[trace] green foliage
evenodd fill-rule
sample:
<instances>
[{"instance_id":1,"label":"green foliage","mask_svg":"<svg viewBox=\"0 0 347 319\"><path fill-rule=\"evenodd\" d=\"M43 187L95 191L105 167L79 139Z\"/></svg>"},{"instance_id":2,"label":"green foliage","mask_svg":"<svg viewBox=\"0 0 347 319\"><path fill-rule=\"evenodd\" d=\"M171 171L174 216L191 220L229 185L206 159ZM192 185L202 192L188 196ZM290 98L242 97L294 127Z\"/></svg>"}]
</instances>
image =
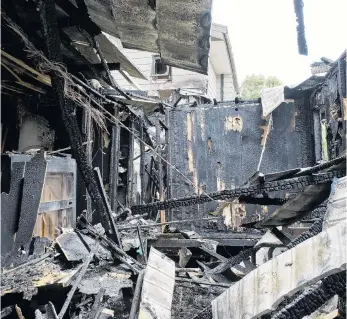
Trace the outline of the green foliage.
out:
<instances>
[{"instance_id":1,"label":"green foliage","mask_svg":"<svg viewBox=\"0 0 347 319\"><path fill-rule=\"evenodd\" d=\"M282 83L277 77L271 76L267 77L267 78L263 75L256 75L252 74L247 76L246 77L242 84L241 90L241 94L242 98L247 99L256 99L260 97L260 93L262 89L267 88L274 87L282 84Z\"/></svg>"}]
</instances>

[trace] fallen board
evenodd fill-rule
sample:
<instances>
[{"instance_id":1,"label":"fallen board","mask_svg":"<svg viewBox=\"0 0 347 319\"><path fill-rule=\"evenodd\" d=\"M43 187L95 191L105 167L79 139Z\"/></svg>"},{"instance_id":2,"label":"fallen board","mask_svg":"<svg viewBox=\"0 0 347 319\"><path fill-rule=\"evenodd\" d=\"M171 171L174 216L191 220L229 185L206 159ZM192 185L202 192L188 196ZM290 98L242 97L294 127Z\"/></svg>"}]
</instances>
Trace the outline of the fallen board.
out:
<instances>
[{"instance_id":1,"label":"fallen board","mask_svg":"<svg viewBox=\"0 0 347 319\"><path fill-rule=\"evenodd\" d=\"M88 256L89 252L85 245L82 242L78 236L75 232L67 232L60 235L56 238L56 242L62 251L64 255L68 261L80 261Z\"/></svg>"},{"instance_id":2,"label":"fallen board","mask_svg":"<svg viewBox=\"0 0 347 319\"><path fill-rule=\"evenodd\" d=\"M139 315L139 319L155 319L153 318L167 319L171 319L171 307L175 282L175 265L174 261L170 259L152 247L149 254L148 263L145 272L141 296Z\"/></svg>"},{"instance_id":3,"label":"fallen board","mask_svg":"<svg viewBox=\"0 0 347 319\"><path fill-rule=\"evenodd\" d=\"M16 254L20 248L28 252L34 228L36 221L45 178L47 165L47 162L45 158L45 153L41 153L34 156L30 161L26 163L24 176L23 193L19 221L18 230L16 234L15 249Z\"/></svg>"},{"instance_id":4,"label":"fallen board","mask_svg":"<svg viewBox=\"0 0 347 319\"><path fill-rule=\"evenodd\" d=\"M309 239L265 263L247 275L241 280L236 283L221 295L212 301L212 305L213 319L242 319L257 318L274 310L283 299L329 275L339 272L346 268L346 222L342 222Z\"/></svg>"}]
</instances>

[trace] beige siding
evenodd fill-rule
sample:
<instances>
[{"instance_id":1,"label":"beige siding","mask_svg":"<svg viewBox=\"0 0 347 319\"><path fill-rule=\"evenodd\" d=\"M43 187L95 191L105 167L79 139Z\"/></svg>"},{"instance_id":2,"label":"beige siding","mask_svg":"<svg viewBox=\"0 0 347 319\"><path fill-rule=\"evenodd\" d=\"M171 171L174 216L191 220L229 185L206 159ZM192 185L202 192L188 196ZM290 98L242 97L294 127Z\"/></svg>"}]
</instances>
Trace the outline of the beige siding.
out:
<instances>
[{"instance_id":1,"label":"beige siding","mask_svg":"<svg viewBox=\"0 0 347 319\"><path fill-rule=\"evenodd\" d=\"M167 90L171 90L180 88L189 89L198 89L202 94L206 94L207 88L207 77L201 74L177 68L172 68L172 80L166 80L162 79L158 80L153 80L151 77L152 73L153 57L154 53L127 49L123 49L124 54L139 68L148 79L149 80L144 80L132 78L132 79L142 90L146 91ZM118 85L123 89L130 90L135 89L122 75L119 71L113 71L112 73Z\"/></svg>"},{"instance_id":2,"label":"beige siding","mask_svg":"<svg viewBox=\"0 0 347 319\"><path fill-rule=\"evenodd\" d=\"M236 93L232 74L228 74L224 75L224 100L231 100L235 98L236 97Z\"/></svg>"},{"instance_id":3,"label":"beige siding","mask_svg":"<svg viewBox=\"0 0 347 319\"><path fill-rule=\"evenodd\" d=\"M225 74L224 77L224 92L223 99L224 101L231 100L235 99L236 95L236 91L234 85L233 78L232 74ZM217 100L220 101L222 100L221 95L221 75L217 75L216 78L216 90Z\"/></svg>"},{"instance_id":4,"label":"beige siding","mask_svg":"<svg viewBox=\"0 0 347 319\"><path fill-rule=\"evenodd\" d=\"M214 99L215 97L218 101L218 93L216 90L216 75L212 64L210 60L209 62L208 69L208 87L207 94L210 98Z\"/></svg>"},{"instance_id":5,"label":"beige siding","mask_svg":"<svg viewBox=\"0 0 347 319\"><path fill-rule=\"evenodd\" d=\"M147 78L150 79L153 58L152 57L154 53L143 51L134 50L128 49L123 49L123 53L128 57L130 61L134 63ZM112 73L118 85L123 89L128 90L132 90L136 89L122 76L122 74L117 71L113 71ZM133 81L144 91L148 91L150 82L147 80L132 78Z\"/></svg>"},{"instance_id":6,"label":"beige siding","mask_svg":"<svg viewBox=\"0 0 347 319\"><path fill-rule=\"evenodd\" d=\"M217 101L221 101L221 75L219 74L217 75L216 76L216 99Z\"/></svg>"}]
</instances>

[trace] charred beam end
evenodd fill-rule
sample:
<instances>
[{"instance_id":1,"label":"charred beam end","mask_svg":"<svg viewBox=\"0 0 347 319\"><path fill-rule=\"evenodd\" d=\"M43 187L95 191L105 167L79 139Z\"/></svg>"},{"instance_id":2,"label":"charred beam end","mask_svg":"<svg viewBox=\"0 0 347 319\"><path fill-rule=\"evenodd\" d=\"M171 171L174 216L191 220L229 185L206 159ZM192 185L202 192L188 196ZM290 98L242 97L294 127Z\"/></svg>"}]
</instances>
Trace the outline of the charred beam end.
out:
<instances>
[{"instance_id":1,"label":"charred beam end","mask_svg":"<svg viewBox=\"0 0 347 319\"><path fill-rule=\"evenodd\" d=\"M303 7L304 5L303 0L294 0L294 5L297 23L297 37L299 52L299 54L303 55L307 55L308 53L307 44L305 34L304 15L303 11Z\"/></svg>"},{"instance_id":2,"label":"charred beam end","mask_svg":"<svg viewBox=\"0 0 347 319\"><path fill-rule=\"evenodd\" d=\"M64 94L64 79L59 72L52 70L50 74L52 82L52 87L57 99L64 124L69 137L73 155L76 159L79 170L86 186L88 192L95 206L95 208L100 214L103 226L107 231L110 229L106 209L93 174L93 170L85 153L79 149L83 142L81 133L76 118L76 107L74 103L66 98ZM60 42L58 25L56 17L56 10L54 0L40 0L39 3L40 20L48 58L54 63L58 62L58 63L62 62L62 55L60 49ZM62 2L69 3L68 1L64 1Z\"/></svg>"},{"instance_id":3,"label":"charred beam end","mask_svg":"<svg viewBox=\"0 0 347 319\"><path fill-rule=\"evenodd\" d=\"M296 319L302 318L307 315L309 315L315 311L336 294L341 295L345 294L346 288L346 270L338 273L331 275L322 280L321 283L313 288L306 289L301 295L296 298L289 304L271 317L273 319Z\"/></svg>"},{"instance_id":4,"label":"charred beam end","mask_svg":"<svg viewBox=\"0 0 347 319\"><path fill-rule=\"evenodd\" d=\"M287 245L287 248L290 249L294 247L308 239L314 236L315 236L321 232L323 227L323 223L324 215L321 217L316 221L314 223L308 230L304 232L299 236L292 241Z\"/></svg>"}]
</instances>

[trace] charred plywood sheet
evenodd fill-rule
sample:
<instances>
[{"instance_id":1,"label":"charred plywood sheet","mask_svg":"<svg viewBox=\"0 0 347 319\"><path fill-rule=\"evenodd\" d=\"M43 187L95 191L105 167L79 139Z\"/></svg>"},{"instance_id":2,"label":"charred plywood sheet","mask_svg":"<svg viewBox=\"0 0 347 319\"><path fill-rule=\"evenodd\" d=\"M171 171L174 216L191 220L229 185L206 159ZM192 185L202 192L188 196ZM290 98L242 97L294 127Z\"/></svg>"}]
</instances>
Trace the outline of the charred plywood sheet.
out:
<instances>
[{"instance_id":1,"label":"charred plywood sheet","mask_svg":"<svg viewBox=\"0 0 347 319\"><path fill-rule=\"evenodd\" d=\"M85 0L89 14L92 20L105 32L120 39L125 48L154 52L158 52L165 63L170 65L200 73L207 74L210 43L209 37L211 25L211 0L195 1L191 0L187 1L174 1L162 0L152 1L120 0Z\"/></svg>"},{"instance_id":2,"label":"charred plywood sheet","mask_svg":"<svg viewBox=\"0 0 347 319\"><path fill-rule=\"evenodd\" d=\"M144 319L152 319L156 318L167 319L171 319L171 307L175 282L175 265L174 261L170 259L152 247L149 255L148 262L145 272L141 296L141 300L139 314L139 318Z\"/></svg>"},{"instance_id":3,"label":"charred plywood sheet","mask_svg":"<svg viewBox=\"0 0 347 319\"><path fill-rule=\"evenodd\" d=\"M282 301L284 297L289 296L311 284L316 282L320 279L345 269L347 260L346 250L347 246L345 238L346 234L346 223L342 222L316 236L309 239L260 266L235 284L212 302L213 319L239 319L258 318L276 309L277 305Z\"/></svg>"},{"instance_id":4,"label":"charred plywood sheet","mask_svg":"<svg viewBox=\"0 0 347 319\"><path fill-rule=\"evenodd\" d=\"M171 163L191 181L190 183L173 169L172 188L171 198L177 198L192 195L198 191L211 192L243 185L256 171L262 148L263 127L267 122L261 118L262 108L260 104L250 104L236 105L232 103L224 103L217 106L209 105L201 105L196 108L185 106L170 111L170 121ZM282 171L298 167L313 165L313 155L312 146L311 137L309 111L304 104L281 104L273 113L273 123L260 169L264 174L276 171ZM213 202L189 208L182 208L178 211L173 211L175 218L187 219L193 216L200 217L215 210L217 203ZM246 212L262 211L261 207L246 205Z\"/></svg>"}]
</instances>

